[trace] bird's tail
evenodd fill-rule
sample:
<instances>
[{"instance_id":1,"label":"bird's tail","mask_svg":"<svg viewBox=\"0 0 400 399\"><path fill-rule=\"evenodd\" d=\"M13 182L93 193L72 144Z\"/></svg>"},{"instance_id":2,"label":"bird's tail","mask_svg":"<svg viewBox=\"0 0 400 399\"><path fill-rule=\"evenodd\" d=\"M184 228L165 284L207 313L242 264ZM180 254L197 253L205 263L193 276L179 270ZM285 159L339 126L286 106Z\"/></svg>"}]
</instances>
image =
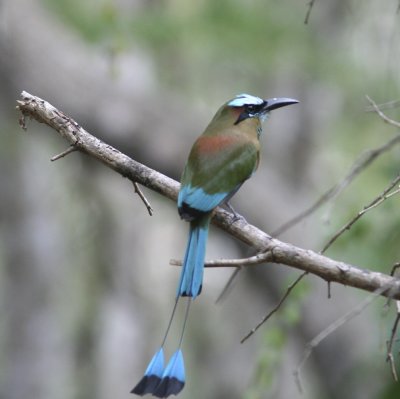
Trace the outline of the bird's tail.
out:
<instances>
[{"instance_id":1,"label":"bird's tail","mask_svg":"<svg viewBox=\"0 0 400 399\"><path fill-rule=\"evenodd\" d=\"M146 394L151 394L156 397L161 398L166 398L170 395L177 395L183 388L185 384L185 369L183 356L181 347L186 324L188 318L189 310L192 299L190 296L187 300L187 304L184 322L178 348L172 356L166 367L164 369L164 352L163 348L175 313L179 298L177 297L167 329L166 333L162 342L160 349L155 353L146 370L144 375L137 385L130 392L142 396Z\"/></svg>"},{"instance_id":2,"label":"bird's tail","mask_svg":"<svg viewBox=\"0 0 400 399\"><path fill-rule=\"evenodd\" d=\"M190 222L190 226L189 237L177 292L176 300L165 335L160 348L155 354L149 364L143 377L131 392L142 396L146 394L151 394L159 398L166 398L170 395L177 395L183 388L185 384L185 370L183 357L181 347L186 324L189 312L189 308L193 298L200 294L202 285L203 274L206 244L210 220L210 215L208 214L195 221ZM164 353L163 348L165 343L172 323L180 296L188 296L185 316L178 348L172 356L166 367L164 365Z\"/></svg>"},{"instance_id":3,"label":"bird's tail","mask_svg":"<svg viewBox=\"0 0 400 399\"><path fill-rule=\"evenodd\" d=\"M177 290L177 297L182 296L195 297L200 294L202 286L203 275L206 245L210 221L210 215L205 215L204 217L190 222L190 227L189 236L181 273L180 280Z\"/></svg>"}]
</instances>

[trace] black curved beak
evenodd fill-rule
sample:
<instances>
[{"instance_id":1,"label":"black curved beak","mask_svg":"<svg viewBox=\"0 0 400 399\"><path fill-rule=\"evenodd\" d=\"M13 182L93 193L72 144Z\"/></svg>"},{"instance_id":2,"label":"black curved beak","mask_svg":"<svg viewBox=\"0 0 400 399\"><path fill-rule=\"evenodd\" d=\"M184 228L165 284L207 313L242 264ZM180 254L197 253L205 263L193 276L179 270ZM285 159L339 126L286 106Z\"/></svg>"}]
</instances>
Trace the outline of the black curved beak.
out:
<instances>
[{"instance_id":1,"label":"black curved beak","mask_svg":"<svg viewBox=\"0 0 400 399\"><path fill-rule=\"evenodd\" d=\"M264 100L264 105L263 109L266 111L270 111L282 107L289 105L298 103L299 101L294 99L288 98L270 98L272 99L268 99Z\"/></svg>"}]
</instances>

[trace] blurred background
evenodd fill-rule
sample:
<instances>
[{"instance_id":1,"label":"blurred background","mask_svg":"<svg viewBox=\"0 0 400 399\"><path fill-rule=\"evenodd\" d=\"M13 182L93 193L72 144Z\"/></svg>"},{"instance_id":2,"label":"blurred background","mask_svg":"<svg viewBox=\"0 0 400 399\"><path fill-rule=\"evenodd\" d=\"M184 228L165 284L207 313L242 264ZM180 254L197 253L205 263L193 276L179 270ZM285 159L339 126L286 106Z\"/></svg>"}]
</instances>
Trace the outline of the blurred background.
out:
<instances>
[{"instance_id":1,"label":"blurred background","mask_svg":"<svg viewBox=\"0 0 400 399\"><path fill-rule=\"evenodd\" d=\"M383 144L398 132L365 110L367 93L379 104L399 99L400 26L397 0L382 2L370 0L315 1L308 24L304 24L309 1L233 0L0 0L0 204L0 398L81 399L132 398L129 392L141 377L149 360L160 343L173 303L180 268L169 267L169 260L183 255L188 227L178 216L174 203L144 189L155 211L151 218L129 182L96 161L76 152L52 164L50 158L68 146L52 129L31 120L26 133L20 129L15 105L22 89L45 99L97 136L140 162L178 180L191 146L221 104L242 91L262 97L286 96L298 99L301 104L275 111L265 129L262 161L258 172L237 194L231 203L247 220L270 233L311 204L329 188L342 179L360 153ZM394 310L385 311L383 298L321 342L301 371L305 393L300 395L292 374L308 341L366 297L366 293L334 284L328 300L326 283L311 275L297 287L281 310L242 346L239 341L278 301L288 285L300 272L281 265L261 265L241 272L222 303L214 304L233 271L207 269L203 291L192 308L184 343L188 383L179 398L283 398L399 398L399 386L393 383L386 360L386 344L394 317ZM398 173L399 148L395 147L373 163L340 196L279 238L315 251L369 201L376 197ZM326 253L331 257L387 273L400 258L398 198L394 197L362 219ZM250 256L255 253L213 227L209 241L207 258ZM183 314L179 316L169 347L174 350ZM385 111L394 119L400 120L399 108Z\"/></svg>"}]
</instances>

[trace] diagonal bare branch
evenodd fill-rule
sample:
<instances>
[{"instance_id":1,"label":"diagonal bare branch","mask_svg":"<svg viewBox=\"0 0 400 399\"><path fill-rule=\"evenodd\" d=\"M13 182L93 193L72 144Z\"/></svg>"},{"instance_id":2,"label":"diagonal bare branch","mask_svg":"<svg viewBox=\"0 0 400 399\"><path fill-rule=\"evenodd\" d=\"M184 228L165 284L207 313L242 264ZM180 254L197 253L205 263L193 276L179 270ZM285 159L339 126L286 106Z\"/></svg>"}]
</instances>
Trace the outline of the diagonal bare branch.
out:
<instances>
[{"instance_id":1,"label":"diagonal bare branch","mask_svg":"<svg viewBox=\"0 0 400 399\"><path fill-rule=\"evenodd\" d=\"M384 114L379 106L367 95L366 94L366 98L368 102L369 102L371 106L373 111L377 113L379 116L384 122L389 124L398 128L400 128L400 122L398 122L390 118L385 114Z\"/></svg>"},{"instance_id":2,"label":"diagonal bare branch","mask_svg":"<svg viewBox=\"0 0 400 399\"><path fill-rule=\"evenodd\" d=\"M392 192L391 191L400 181L400 175L398 175L380 195L374 199L360 211L347 223L336 233L331 237L327 243L326 243L321 251L323 253L346 231L350 230L353 225L365 214L369 211L373 209L392 196L397 194L400 192L400 188Z\"/></svg>"},{"instance_id":3,"label":"diagonal bare branch","mask_svg":"<svg viewBox=\"0 0 400 399\"><path fill-rule=\"evenodd\" d=\"M315 1L316 0L310 0L307 6L308 6L307 11L304 22L304 24L308 25L306 24L308 24L311 13L312 8L313 8Z\"/></svg>"},{"instance_id":4,"label":"diagonal bare branch","mask_svg":"<svg viewBox=\"0 0 400 399\"><path fill-rule=\"evenodd\" d=\"M242 219L238 220L233 223L232 214L218 207L214 214L212 223L239 240L250 246L258 252L268 253L269 261L282 264L302 270L318 276L327 281L336 282L368 291L375 292L385 287L380 294L400 300L400 280L394 277L374 271L367 270L324 256L313 251L301 248L274 238ZM66 115L47 102L24 91L18 103L18 108L22 114L21 125L25 127L25 118L30 117L51 127L67 141L71 144L75 145L78 150L98 160L132 182L136 182L172 200L176 200L179 188L179 183L168 177L146 166L135 161L119 151L90 134L71 118Z\"/></svg>"},{"instance_id":5,"label":"diagonal bare branch","mask_svg":"<svg viewBox=\"0 0 400 399\"><path fill-rule=\"evenodd\" d=\"M150 204L150 203L145 196L136 182L132 182L134 187L135 193L137 193L140 198L146 207L147 210L150 216L152 216L154 211Z\"/></svg>"},{"instance_id":6,"label":"diagonal bare branch","mask_svg":"<svg viewBox=\"0 0 400 399\"><path fill-rule=\"evenodd\" d=\"M351 320L358 315L367 307L378 297L385 291L386 287L381 287L369 295L354 308L329 325L329 326L322 331L309 342L308 342L304 351L301 359L293 373L299 390L302 394L303 390L301 380L300 373L304 365L314 349L325 339L336 330L347 322Z\"/></svg>"},{"instance_id":7,"label":"diagonal bare branch","mask_svg":"<svg viewBox=\"0 0 400 399\"><path fill-rule=\"evenodd\" d=\"M285 293L279 301L277 305L265 316L261 319L261 320L249 333L244 336L240 342L243 343L249 338L265 323L269 320L271 316L279 310L292 291L303 278L304 277L308 274L307 272L303 272L300 276L298 276L296 280L289 285Z\"/></svg>"}]
</instances>

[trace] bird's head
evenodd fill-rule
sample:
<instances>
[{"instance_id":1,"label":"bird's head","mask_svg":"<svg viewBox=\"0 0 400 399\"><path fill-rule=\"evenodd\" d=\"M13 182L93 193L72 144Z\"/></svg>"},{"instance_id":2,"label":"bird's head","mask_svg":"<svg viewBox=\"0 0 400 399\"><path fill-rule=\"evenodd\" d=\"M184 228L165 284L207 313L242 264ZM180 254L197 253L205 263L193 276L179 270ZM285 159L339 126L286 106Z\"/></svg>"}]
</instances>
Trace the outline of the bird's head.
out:
<instances>
[{"instance_id":1,"label":"bird's head","mask_svg":"<svg viewBox=\"0 0 400 399\"><path fill-rule=\"evenodd\" d=\"M247 94L238 95L221 106L205 130L204 134L209 135L219 134L227 129L231 129L233 127L246 131L251 131L255 128L259 136L261 133L261 124L272 110L292 104L298 103L297 100L289 98L273 98L264 100L258 97Z\"/></svg>"},{"instance_id":2,"label":"bird's head","mask_svg":"<svg viewBox=\"0 0 400 399\"><path fill-rule=\"evenodd\" d=\"M236 120L234 124L236 125L245 120L251 118L258 118L261 122L268 116L269 112L278 108L297 103L297 100L289 98L273 98L264 100L258 97L247 94L240 94L233 99L227 102L224 106L234 112L237 116Z\"/></svg>"}]
</instances>

